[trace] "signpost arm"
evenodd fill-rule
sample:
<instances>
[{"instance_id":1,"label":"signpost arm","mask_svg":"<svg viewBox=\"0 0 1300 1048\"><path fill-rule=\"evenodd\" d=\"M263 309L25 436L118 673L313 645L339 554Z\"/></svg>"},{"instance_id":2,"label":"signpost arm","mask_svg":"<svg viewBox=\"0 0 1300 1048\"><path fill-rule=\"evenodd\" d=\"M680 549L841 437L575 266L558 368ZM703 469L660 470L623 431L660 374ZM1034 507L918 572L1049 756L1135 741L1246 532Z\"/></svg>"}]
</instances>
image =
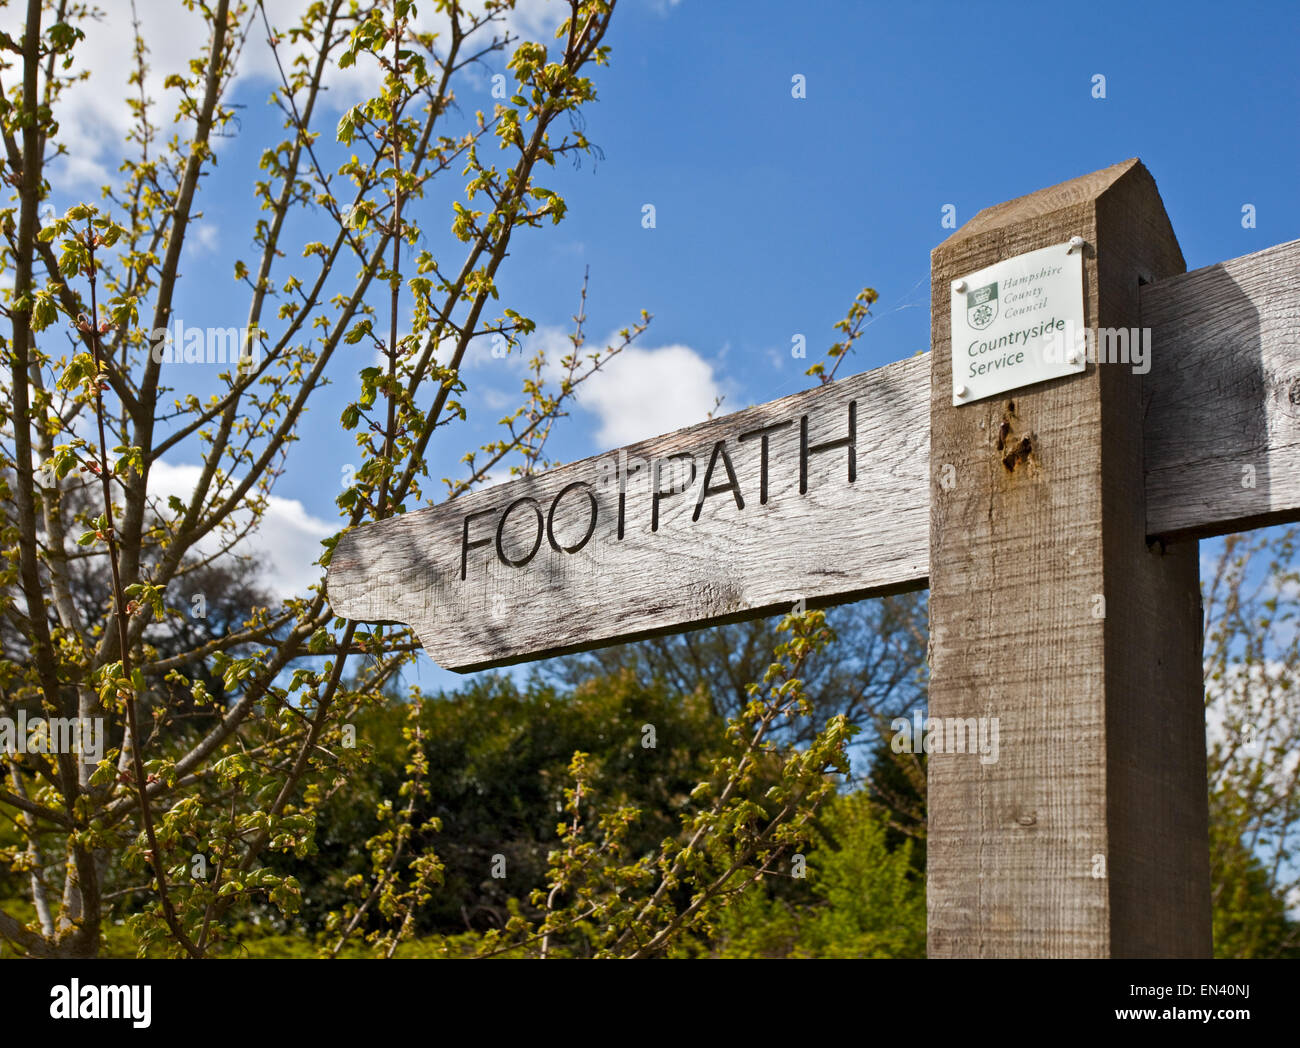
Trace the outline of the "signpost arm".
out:
<instances>
[{"instance_id":1,"label":"signpost arm","mask_svg":"<svg viewBox=\"0 0 1300 1048\"><path fill-rule=\"evenodd\" d=\"M931 630L930 716L941 724L997 723L997 755L934 751L929 758L928 903L930 956L1207 956L1211 950L1206 778L1197 543L1146 544L1141 376L1123 364L1089 362L1085 372L954 407L950 336L950 284L995 262L1082 236L1084 242L1084 311L1089 327L1141 329L1139 286L1184 271L1184 262L1153 180L1139 161L1132 160L981 212L932 253L930 602Z\"/></svg>"}]
</instances>

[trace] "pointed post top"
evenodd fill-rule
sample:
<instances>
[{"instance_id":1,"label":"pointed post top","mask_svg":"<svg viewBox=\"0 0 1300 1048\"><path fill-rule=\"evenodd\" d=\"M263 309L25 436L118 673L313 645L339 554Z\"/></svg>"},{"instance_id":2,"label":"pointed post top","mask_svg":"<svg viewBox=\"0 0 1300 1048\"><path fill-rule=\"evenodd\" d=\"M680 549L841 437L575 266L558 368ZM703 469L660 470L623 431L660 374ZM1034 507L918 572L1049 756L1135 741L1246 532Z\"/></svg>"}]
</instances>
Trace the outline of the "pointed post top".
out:
<instances>
[{"instance_id":1,"label":"pointed post top","mask_svg":"<svg viewBox=\"0 0 1300 1048\"><path fill-rule=\"evenodd\" d=\"M958 243L976 235L1024 224L1028 220L1045 216L1064 209L1098 199L1119 182L1128 177L1144 178L1154 184L1154 180L1138 158L1131 158L1102 169L981 210L933 250L932 254L949 251Z\"/></svg>"}]
</instances>

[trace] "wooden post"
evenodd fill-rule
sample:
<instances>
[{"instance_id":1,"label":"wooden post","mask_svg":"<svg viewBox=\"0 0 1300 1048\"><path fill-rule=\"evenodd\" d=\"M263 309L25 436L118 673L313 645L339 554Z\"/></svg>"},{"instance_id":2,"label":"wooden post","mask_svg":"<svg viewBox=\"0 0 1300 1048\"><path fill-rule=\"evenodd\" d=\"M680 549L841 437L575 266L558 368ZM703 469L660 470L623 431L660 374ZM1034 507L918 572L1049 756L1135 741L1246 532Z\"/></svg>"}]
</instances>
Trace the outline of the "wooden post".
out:
<instances>
[{"instance_id":1,"label":"wooden post","mask_svg":"<svg viewBox=\"0 0 1300 1048\"><path fill-rule=\"evenodd\" d=\"M1135 159L982 212L932 253L932 359L916 358L345 533L331 552L327 589L334 612L357 621L410 623L437 662L462 672L779 612L797 601L812 607L930 585L931 643L928 888L931 956L1208 956L1211 948L1200 605L1196 539L1300 518L1299 240L1188 274L1151 176ZM1087 325L1141 340L1141 367L1110 359L984 400L985 383L953 391L950 282L1044 247L1080 279L1062 244L1082 240L1082 311ZM990 325L990 284L971 289L966 324Z\"/></svg>"},{"instance_id":2,"label":"wooden post","mask_svg":"<svg viewBox=\"0 0 1300 1048\"><path fill-rule=\"evenodd\" d=\"M930 956L1208 956L1211 950L1206 777L1197 542L1146 543L1141 376L1126 364L1089 362L1085 372L953 407L949 289L953 281L1004 259L1081 236L1084 240L1084 311L1090 328L1141 328L1139 286L1184 271L1184 261L1151 176L1135 159L980 212L932 253L930 604L931 630L931 718L997 718L999 744L996 764L969 753L932 753L929 759L928 907Z\"/></svg>"}]
</instances>

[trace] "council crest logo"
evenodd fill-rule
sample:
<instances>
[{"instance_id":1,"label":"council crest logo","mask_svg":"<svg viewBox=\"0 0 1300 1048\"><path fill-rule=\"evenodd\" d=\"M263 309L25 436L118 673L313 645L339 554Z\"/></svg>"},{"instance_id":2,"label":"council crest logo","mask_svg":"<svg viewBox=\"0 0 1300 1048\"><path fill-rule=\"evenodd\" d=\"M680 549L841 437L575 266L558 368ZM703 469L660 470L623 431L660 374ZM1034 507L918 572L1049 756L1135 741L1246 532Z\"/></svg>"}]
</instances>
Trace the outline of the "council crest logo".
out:
<instances>
[{"instance_id":1,"label":"council crest logo","mask_svg":"<svg viewBox=\"0 0 1300 1048\"><path fill-rule=\"evenodd\" d=\"M969 326L977 330L982 330L988 327L996 317L998 312L998 284L995 282L967 293L968 307L967 314Z\"/></svg>"}]
</instances>

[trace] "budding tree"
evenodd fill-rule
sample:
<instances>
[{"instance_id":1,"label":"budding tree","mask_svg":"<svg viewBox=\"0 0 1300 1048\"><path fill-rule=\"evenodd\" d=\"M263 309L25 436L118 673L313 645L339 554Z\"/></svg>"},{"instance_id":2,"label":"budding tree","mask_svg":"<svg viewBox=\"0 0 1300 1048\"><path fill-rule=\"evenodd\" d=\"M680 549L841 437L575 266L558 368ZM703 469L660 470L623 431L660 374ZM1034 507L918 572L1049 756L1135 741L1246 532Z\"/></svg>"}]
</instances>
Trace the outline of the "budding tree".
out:
<instances>
[{"instance_id":1,"label":"budding tree","mask_svg":"<svg viewBox=\"0 0 1300 1048\"><path fill-rule=\"evenodd\" d=\"M27 901L0 908L0 936L29 956L94 956L113 906L128 914L140 950L198 956L219 952L228 919L253 900L293 912L300 888L266 867L271 853L308 854L317 806L365 766L366 743L347 737L351 720L412 660L417 643L406 628L366 628L333 616L323 584L202 631L175 629L198 614L190 583L210 565L245 550L290 463L304 416L329 381L353 390L340 424L356 434L358 469L338 500L338 532L466 492L495 469L529 470L543 464L547 437L581 382L645 329L647 314L606 348L585 350L580 307L565 360L532 359L518 409L505 419L501 436L464 457L464 475L431 483L430 450L464 424L467 353L496 336L516 348L535 322L498 302L498 283L516 231L561 222L566 201L539 181L542 171L592 150L578 112L596 96L591 67L603 65L614 0L567 0L554 41L517 40L510 31L513 0L314 0L294 25L277 25L260 1L178 0L176 16L203 19L207 45L151 98L148 50L137 21L131 81L97 88L123 92L133 120L118 175L99 197L52 209L51 164L84 148L58 125L62 104L76 83L97 73L83 58L96 13L71 0L25 0L20 29L0 34L0 174L9 192L0 213L4 273L0 351L6 376L0 432L0 499L6 556L0 571L0 714L10 719L85 719L105 726L102 754L22 746L1 755L0 812L8 818L0 856ZM247 213L252 257L231 259L232 278L247 300L237 358L201 392L179 392L174 362L158 345L176 314L188 237L217 178L216 139L239 132L234 92L242 63L258 47L270 56L285 135L265 149ZM423 777L415 733L407 803L389 806L389 828L372 842L376 873L338 924L344 939L373 907L392 923L390 950L440 875L435 857L407 855L411 806ZM331 73L364 67L378 89L339 117L324 104ZM155 475L176 460L201 464L190 491L161 495ZM471 77L496 54L506 61L509 98L493 100ZM453 197L452 223L430 218L433 190ZM86 572L104 579L100 600L84 600ZM373 365L358 369L352 347L366 348ZM337 534L321 547L322 574ZM488 104L466 105L471 89Z\"/></svg>"}]
</instances>

